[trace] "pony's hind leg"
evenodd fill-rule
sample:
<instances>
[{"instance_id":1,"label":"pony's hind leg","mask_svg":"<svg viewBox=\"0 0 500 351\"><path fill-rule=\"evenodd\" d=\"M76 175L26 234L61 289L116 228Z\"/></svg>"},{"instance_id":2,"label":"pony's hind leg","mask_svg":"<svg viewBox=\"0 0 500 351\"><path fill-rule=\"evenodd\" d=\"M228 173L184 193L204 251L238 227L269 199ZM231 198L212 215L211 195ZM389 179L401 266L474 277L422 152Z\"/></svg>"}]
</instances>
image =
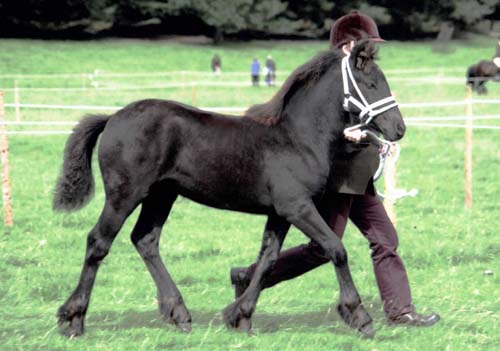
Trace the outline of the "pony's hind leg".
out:
<instances>
[{"instance_id":1,"label":"pony's hind leg","mask_svg":"<svg viewBox=\"0 0 500 351\"><path fill-rule=\"evenodd\" d=\"M85 316L89 303L90 296L99 266L108 253L112 244L124 221L133 210L132 205L125 209L118 210L113 208L108 201L107 201L98 221L94 227L89 233L87 239L87 247L83 266L77 287L67 300L59 309L57 314L58 322L64 334L71 337L83 334L84 330L84 322Z\"/></svg>"},{"instance_id":2,"label":"pony's hind leg","mask_svg":"<svg viewBox=\"0 0 500 351\"><path fill-rule=\"evenodd\" d=\"M477 89L477 93L480 95L486 95L487 93L487 89L485 83L485 81L482 81L478 84Z\"/></svg>"},{"instance_id":3,"label":"pony's hind leg","mask_svg":"<svg viewBox=\"0 0 500 351\"><path fill-rule=\"evenodd\" d=\"M240 331L247 332L251 332L251 317L255 309L259 295L264 286L265 278L271 270L278 257L280 249L291 224L284 219L275 215L269 215L263 236L261 250L258 258L256 270L246 291L235 301L223 310L223 320L228 328L234 328Z\"/></svg>"},{"instance_id":4,"label":"pony's hind leg","mask_svg":"<svg viewBox=\"0 0 500 351\"><path fill-rule=\"evenodd\" d=\"M191 331L191 316L183 301L180 291L179 291L162 261L159 251L159 241L162 227L166 220L177 195L157 189L153 189L143 202L141 212L138 219L131 236L131 240L144 261L156 284L158 292L158 301L161 314L167 321L171 321L181 330L185 332Z\"/></svg>"}]
</instances>

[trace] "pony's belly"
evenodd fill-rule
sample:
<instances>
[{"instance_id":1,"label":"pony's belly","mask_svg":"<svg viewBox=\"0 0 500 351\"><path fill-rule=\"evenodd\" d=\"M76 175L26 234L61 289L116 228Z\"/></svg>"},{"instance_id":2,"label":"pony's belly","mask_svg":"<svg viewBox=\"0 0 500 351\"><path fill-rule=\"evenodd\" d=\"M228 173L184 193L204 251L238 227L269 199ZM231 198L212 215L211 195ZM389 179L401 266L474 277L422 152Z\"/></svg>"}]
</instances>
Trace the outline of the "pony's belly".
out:
<instances>
[{"instance_id":1,"label":"pony's belly","mask_svg":"<svg viewBox=\"0 0 500 351\"><path fill-rule=\"evenodd\" d=\"M243 175L233 168L225 167L217 167L212 165L209 167L203 167L204 165L198 163L198 167L176 167L167 174L165 178L174 185L179 194L196 202L212 207L223 209L254 213L268 213L272 207L270 194L261 176L247 172Z\"/></svg>"},{"instance_id":2,"label":"pony's belly","mask_svg":"<svg viewBox=\"0 0 500 351\"><path fill-rule=\"evenodd\" d=\"M247 196L241 196L241 194L229 193L225 192L221 193L213 192L209 193L204 191L199 191L182 187L179 187L179 194L187 198L196 202L210 207L241 212L257 214L267 214L271 212L272 207L264 201Z\"/></svg>"}]
</instances>

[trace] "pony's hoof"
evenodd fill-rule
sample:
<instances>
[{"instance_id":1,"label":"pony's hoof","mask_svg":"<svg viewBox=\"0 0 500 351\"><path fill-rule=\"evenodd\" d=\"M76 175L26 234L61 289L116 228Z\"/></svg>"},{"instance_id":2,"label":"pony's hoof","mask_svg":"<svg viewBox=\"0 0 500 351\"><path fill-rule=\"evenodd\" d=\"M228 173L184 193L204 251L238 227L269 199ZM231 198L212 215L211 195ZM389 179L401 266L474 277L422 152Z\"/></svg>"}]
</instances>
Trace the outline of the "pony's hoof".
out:
<instances>
[{"instance_id":1,"label":"pony's hoof","mask_svg":"<svg viewBox=\"0 0 500 351\"><path fill-rule=\"evenodd\" d=\"M59 329L60 333L70 338L70 339L76 337L83 335L84 331L83 316L80 316L70 313L64 305L59 308L56 316Z\"/></svg>"},{"instance_id":2,"label":"pony's hoof","mask_svg":"<svg viewBox=\"0 0 500 351\"><path fill-rule=\"evenodd\" d=\"M179 330L184 333L190 333L192 331L192 327L191 323L178 323L176 325Z\"/></svg>"},{"instance_id":3,"label":"pony's hoof","mask_svg":"<svg viewBox=\"0 0 500 351\"><path fill-rule=\"evenodd\" d=\"M64 335L71 339L79 337L83 335L83 330L77 330L69 329Z\"/></svg>"},{"instance_id":4,"label":"pony's hoof","mask_svg":"<svg viewBox=\"0 0 500 351\"><path fill-rule=\"evenodd\" d=\"M225 308L222 312L222 318L225 324L228 329L234 329L240 332L245 332L249 334L252 334L251 327L252 329L251 319L251 315L247 316L242 313L240 309L238 302L233 302Z\"/></svg>"},{"instance_id":5,"label":"pony's hoof","mask_svg":"<svg viewBox=\"0 0 500 351\"><path fill-rule=\"evenodd\" d=\"M165 298L160 300L159 306L160 314L167 323L175 325L177 329L184 333L190 333L192 330L191 322L192 320L191 316L188 310L180 298L175 299L169 298Z\"/></svg>"},{"instance_id":6,"label":"pony's hoof","mask_svg":"<svg viewBox=\"0 0 500 351\"><path fill-rule=\"evenodd\" d=\"M362 304L359 304L352 312L347 306L343 304L339 304L337 307L339 313L343 320L351 327L356 329L362 333L363 335L368 337L369 335L374 333L372 326L372 320L369 314L364 308Z\"/></svg>"},{"instance_id":7,"label":"pony's hoof","mask_svg":"<svg viewBox=\"0 0 500 351\"><path fill-rule=\"evenodd\" d=\"M238 328L239 320L239 308L235 305L237 304L233 303L229 305L222 311L222 318L225 324L228 329L234 329Z\"/></svg>"},{"instance_id":8,"label":"pony's hoof","mask_svg":"<svg viewBox=\"0 0 500 351\"><path fill-rule=\"evenodd\" d=\"M369 323L363 326L358 329L361 334L362 337L370 339L374 338L376 332L375 331L373 327L372 323Z\"/></svg>"},{"instance_id":9,"label":"pony's hoof","mask_svg":"<svg viewBox=\"0 0 500 351\"><path fill-rule=\"evenodd\" d=\"M252 330L254 329L251 329L247 331L247 335L250 337L253 337L258 335Z\"/></svg>"},{"instance_id":10,"label":"pony's hoof","mask_svg":"<svg viewBox=\"0 0 500 351\"><path fill-rule=\"evenodd\" d=\"M69 321L69 314L67 310L63 304L58 310L57 315L56 313L57 323L60 327Z\"/></svg>"},{"instance_id":11,"label":"pony's hoof","mask_svg":"<svg viewBox=\"0 0 500 351\"><path fill-rule=\"evenodd\" d=\"M76 323L72 322L63 323L59 324L59 330L61 334L71 339L77 337L81 336L84 334L84 330L83 325L80 324L82 323Z\"/></svg>"},{"instance_id":12,"label":"pony's hoof","mask_svg":"<svg viewBox=\"0 0 500 351\"><path fill-rule=\"evenodd\" d=\"M237 331L242 332L244 332L251 336L255 335L254 334L252 330L252 326L251 321L249 318L240 318L238 322L238 324Z\"/></svg>"}]
</instances>

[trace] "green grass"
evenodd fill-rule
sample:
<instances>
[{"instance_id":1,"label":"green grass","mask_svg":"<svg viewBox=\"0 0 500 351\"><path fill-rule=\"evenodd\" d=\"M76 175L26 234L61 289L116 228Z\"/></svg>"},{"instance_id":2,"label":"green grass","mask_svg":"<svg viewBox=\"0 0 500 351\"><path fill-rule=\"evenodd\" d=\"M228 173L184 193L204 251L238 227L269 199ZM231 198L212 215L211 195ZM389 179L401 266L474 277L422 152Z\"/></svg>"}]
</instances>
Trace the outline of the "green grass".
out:
<instances>
[{"instance_id":1,"label":"green grass","mask_svg":"<svg viewBox=\"0 0 500 351\"><path fill-rule=\"evenodd\" d=\"M438 311L444 320L429 329L395 328L386 325L374 279L366 240L350 225L343 240L349 253L352 274L366 306L374 318L377 334L374 340L363 340L341 322L335 311L338 287L331 265L327 265L296 279L267 290L261 295L254 318L255 338L228 331L221 322L220 312L234 297L227 275L230 267L248 264L254 260L258 251L265 218L207 208L184 199L177 200L166 226L161 243L162 255L193 315L193 332L186 336L160 320L155 303L156 289L144 265L128 239L137 214L131 216L116 240L98 275L88 314L86 335L71 341L58 334L54 313L75 286L80 272L87 232L95 223L104 199L99 173L95 172L98 185L95 198L83 211L69 215L52 214L51 208L52 190L59 170L66 136L14 136L9 139L15 227L0 232L0 350L7 350L279 350L497 350L500 346L500 280L499 200L500 196L498 131L478 130L474 132L473 210L465 211L463 204L463 164L464 132L460 129L409 128L403 142L397 177L398 187L419 189L419 196L398 201L396 209L401 255L408 270L415 304L419 311ZM223 59L223 72L247 71L253 55L263 59L270 52L276 60L279 72L288 72L327 46L325 42L256 42L226 45L221 47L185 45L157 41L107 40L90 42L1 40L0 67L1 74L88 73L97 69L103 72L157 72L175 70L208 70L211 56L217 52ZM380 53L380 66L387 70L426 67L437 69L461 68L493 54L494 39L478 37L466 41L452 43L444 53L435 52L430 42L384 44ZM135 92L89 90L81 93L21 92L21 103L110 105L122 105L143 97L167 98L192 103L191 89L178 88ZM245 106L267 100L277 90L272 88L200 88L196 90L196 106ZM464 99L463 85L413 85L390 81L392 73L387 75L400 102L440 101ZM85 111L35 110L23 109L23 120L77 120ZM18 79L20 87L41 87L81 86L81 79ZM463 106L442 108L403 109L405 116L464 114ZM294 228L287 237L286 247L305 242L305 237ZM498 105L474 105L475 114L498 114ZM151 77L110 81L114 84L152 84ZM490 98L500 98L500 86L489 82ZM13 78L0 78L0 88L13 87ZM13 102L12 92L6 92L6 102ZM447 75L464 76L462 72L442 72ZM404 76L433 76L431 72ZM13 120L13 109L8 109L8 118ZM154 82L168 82L167 78L158 78ZM475 122L498 125L498 121ZM483 274L488 268L494 275ZM220 79L236 81L223 75Z\"/></svg>"}]
</instances>

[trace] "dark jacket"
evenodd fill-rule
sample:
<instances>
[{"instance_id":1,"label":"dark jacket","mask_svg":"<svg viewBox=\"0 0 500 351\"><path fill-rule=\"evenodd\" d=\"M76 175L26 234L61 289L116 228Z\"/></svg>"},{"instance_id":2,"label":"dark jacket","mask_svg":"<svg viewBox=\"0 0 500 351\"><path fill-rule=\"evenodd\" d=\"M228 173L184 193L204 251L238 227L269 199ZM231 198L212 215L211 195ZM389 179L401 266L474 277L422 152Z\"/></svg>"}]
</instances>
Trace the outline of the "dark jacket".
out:
<instances>
[{"instance_id":1,"label":"dark jacket","mask_svg":"<svg viewBox=\"0 0 500 351\"><path fill-rule=\"evenodd\" d=\"M221 68L221 60L219 56L218 55L214 55L211 62L211 67L214 72L216 69L217 68Z\"/></svg>"},{"instance_id":2,"label":"dark jacket","mask_svg":"<svg viewBox=\"0 0 500 351\"><path fill-rule=\"evenodd\" d=\"M373 185L373 177L377 170L380 162L379 151L379 147L371 142L365 141L358 143L354 143L341 138L335 152L333 166L327 189L328 192L361 195L368 193L375 196L375 189ZM348 125L354 125L359 123L358 117L351 114L346 114L345 118L350 121Z\"/></svg>"},{"instance_id":3,"label":"dark jacket","mask_svg":"<svg viewBox=\"0 0 500 351\"><path fill-rule=\"evenodd\" d=\"M276 65L273 59L267 59L266 62L266 66L270 71L275 72L276 70Z\"/></svg>"},{"instance_id":4,"label":"dark jacket","mask_svg":"<svg viewBox=\"0 0 500 351\"><path fill-rule=\"evenodd\" d=\"M340 152L336 154L333 173L328 186L328 191L340 193L361 195L367 193L374 195L373 177L379 165L379 147L371 143L361 143L357 144L346 142L344 149Z\"/></svg>"}]
</instances>

